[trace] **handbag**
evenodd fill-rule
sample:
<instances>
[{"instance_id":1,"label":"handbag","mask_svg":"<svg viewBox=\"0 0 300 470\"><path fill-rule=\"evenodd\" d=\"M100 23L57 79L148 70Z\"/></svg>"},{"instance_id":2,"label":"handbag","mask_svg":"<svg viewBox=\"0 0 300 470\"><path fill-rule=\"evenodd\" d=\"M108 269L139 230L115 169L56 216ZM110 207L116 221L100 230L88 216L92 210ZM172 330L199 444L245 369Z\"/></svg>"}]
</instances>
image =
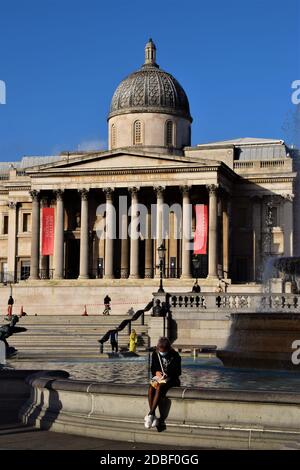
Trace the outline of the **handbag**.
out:
<instances>
[{"instance_id":1,"label":"handbag","mask_svg":"<svg viewBox=\"0 0 300 470\"><path fill-rule=\"evenodd\" d=\"M154 388L156 389L160 384L165 384L167 383L167 379L163 376L164 377L160 377L154 376L150 381L150 385ZM164 376L165 374L164 369L162 363L159 353L157 353L161 369L161 370Z\"/></svg>"}]
</instances>

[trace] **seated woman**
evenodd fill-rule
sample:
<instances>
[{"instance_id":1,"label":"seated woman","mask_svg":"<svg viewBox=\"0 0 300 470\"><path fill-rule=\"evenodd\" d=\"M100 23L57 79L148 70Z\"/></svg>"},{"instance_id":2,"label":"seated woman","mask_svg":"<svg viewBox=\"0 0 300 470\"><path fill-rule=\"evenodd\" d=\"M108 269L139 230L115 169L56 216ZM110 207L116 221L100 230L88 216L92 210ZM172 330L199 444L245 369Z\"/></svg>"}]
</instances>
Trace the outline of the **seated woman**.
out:
<instances>
[{"instance_id":1,"label":"seated woman","mask_svg":"<svg viewBox=\"0 0 300 470\"><path fill-rule=\"evenodd\" d=\"M153 377L149 385L148 396L150 411L145 417L145 426L148 430L152 427L157 427L160 421L156 418L155 413L157 407L160 401L171 387L176 387L180 386L181 364L181 358L178 352L173 349L168 338L164 337L161 337L158 342L156 351L153 352L152 357L151 370Z\"/></svg>"}]
</instances>

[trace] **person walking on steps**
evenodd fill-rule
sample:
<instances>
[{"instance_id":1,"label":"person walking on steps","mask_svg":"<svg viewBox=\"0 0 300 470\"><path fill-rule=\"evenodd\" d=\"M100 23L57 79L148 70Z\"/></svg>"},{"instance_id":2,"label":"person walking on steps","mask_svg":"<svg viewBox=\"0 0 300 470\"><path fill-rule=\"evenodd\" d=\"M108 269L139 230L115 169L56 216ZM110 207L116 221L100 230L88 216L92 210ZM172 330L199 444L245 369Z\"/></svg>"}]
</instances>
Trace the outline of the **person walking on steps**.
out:
<instances>
[{"instance_id":1,"label":"person walking on steps","mask_svg":"<svg viewBox=\"0 0 300 470\"><path fill-rule=\"evenodd\" d=\"M172 387L180 387L181 363L181 358L178 352L173 349L168 338L164 337L160 337L156 349L152 355L151 372L153 376L150 382L148 391L149 413L144 417L145 424L145 428L148 429L156 427L160 424L158 419L155 415L156 410L161 400L165 397L168 390Z\"/></svg>"},{"instance_id":2,"label":"person walking on steps","mask_svg":"<svg viewBox=\"0 0 300 470\"><path fill-rule=\"evenodd\" d=\"M104 308L103 315L110 315L110 314L111 306L110 308L111 299L107 294L104 299Z\"/></svg>"},{"instance_id":3,"label":"person walking on steps","mask_svg":"<svg viewBox=\"0 0 300 470\"><path fill-rule=\"evenodd\" d=\"M118 334L117 330L112 330L110 334L110 341L111 345L112 353L118 353Z\"/></svg>"}]
</instances>

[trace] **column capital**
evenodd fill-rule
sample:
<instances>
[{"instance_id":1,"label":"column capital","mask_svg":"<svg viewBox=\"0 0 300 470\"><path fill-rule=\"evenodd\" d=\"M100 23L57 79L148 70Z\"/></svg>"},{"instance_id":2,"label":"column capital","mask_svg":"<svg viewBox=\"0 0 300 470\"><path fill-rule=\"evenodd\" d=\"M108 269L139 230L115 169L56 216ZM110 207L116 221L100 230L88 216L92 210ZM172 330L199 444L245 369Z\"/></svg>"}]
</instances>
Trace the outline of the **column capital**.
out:
<instances>
[{"instance_id":1,"label":"column capital","mask_svg":"<svg viewBox=\"0 0 300 470\"><path fill-rule=\"evenodd\" d=\"M18 203L14 201L9 201L8 204L9 209L16 209L17 207L17 205Z\"/></svg>"},{"instance_id":2,"label":"column capital","mask_svg":"<svg viewBox=\"0 0 300 470\"><path fill-rule=\"evenodd\" d=\"M129 187L128 190L131 194L132 196L136 196L138 192L140 189L139 187Z\"/></svg>"},{"instance_id":3,"label":"column capital","mask_svg":"<svg viewBox=\"0 0 300 470\"><path fill-rule=\"evenodd\" d=\"M216 184L209 184L211 185L206 185L206 187L208 191L209 195L215 195L217 193L219 186Z\"/></svg>"},{"instance_id":4,"label":"column capital","mask_svg":"<svg viewBox=\"0 0 300 470\"><path fill-rule=\"evenodd\" d=\"M40 195L40 191L36 190L33 190L29 191L29 193L31 197L34 202L38 202L39 200Z\"/></svg>"},{"instance_id":5,"label":"column capital","mask_svg":"<svg viewBox=\"0 0 300 470\"><path fill-rule=\"evenodd\" d=\"M286 201L293 202L295 195L292 193L285 194L283 193L284 194L280 194L281 198L282 198Z\"/></svg>"},{"instance_id":6,"label":"column capital","mask_svg":"<svg viewBox=\"0 0 300 470\"><path fill-rule=\"evenodd\" d=\"M105 193L106 199L107 200L112 200L114 189L115 188L108 187L106 188L102 188L103 192Z\"/></svg>"},{"instance_id":7,"label":"column capital","mask_svg":"<svg viewBox=\"0 0 300 470\"><path fill-rule=\"evenodd\" d=\"M157 196L158 197L164 196L163 195L163 194L165 190L165 186L154 186L153 188Z\"/></svg>"},{"instance_id":8,"label":"column capital","mask_svg":"<svg viewBox=\"0 0 300 470\"><path fill-rule=\"evenodd\" d=\"M181 187L180 185L180 190L183 196L188 196L191 188L191 186L187 185L182 185Z\"/></svg>"},{"instance_id":9,"label":"column capital","mask_svg":"<svg viewBox=\"0 0 300 470\"><path fill-rule=\"evenodd\" d=\"M54 190L54 193L56 197L56 200L58 200L62 201L63 199L64 190L62 189L56 189L58 190Z\"/></svg>"},{"instance_id":10,"label":"column capital","mask_svg":"<svg viewBox=\"0 0 300 470\"><path fill-rule=\"evenodd\" d=\"M78 192L80 195L82 200L88 200L89 193L89 189L83 188L79 189L78 188Z\"/></svg>"}]
</instances>

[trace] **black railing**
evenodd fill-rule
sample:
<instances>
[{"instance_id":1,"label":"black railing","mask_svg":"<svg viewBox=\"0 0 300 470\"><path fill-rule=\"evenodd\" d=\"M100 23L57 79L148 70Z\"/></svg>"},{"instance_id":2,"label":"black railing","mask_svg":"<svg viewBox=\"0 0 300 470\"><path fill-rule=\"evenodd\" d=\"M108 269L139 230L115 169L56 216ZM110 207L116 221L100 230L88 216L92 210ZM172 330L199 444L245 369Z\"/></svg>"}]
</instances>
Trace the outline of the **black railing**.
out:
<instances>
[{"instance_id":1,"label":"black railing","mask_svg":"<svg viewBox=\"0 0 300 470\"><path fill-rule=\"evenodd\" d=\"M103 354L104 348L104 343L108 341L112 333L117 333L125 329L126 326L129 326L129 334L131 331L131 324L135 321L141 317L142 317L142 326L144 323L144 316L145 312L149 311L153 306L153 300L148 303L144 309L139 310L133 314L131 318L126 319L122 321L118 327L114 329L108 330L99 341L100 345L100 353Z\"/></svg>"}]
</instances>

